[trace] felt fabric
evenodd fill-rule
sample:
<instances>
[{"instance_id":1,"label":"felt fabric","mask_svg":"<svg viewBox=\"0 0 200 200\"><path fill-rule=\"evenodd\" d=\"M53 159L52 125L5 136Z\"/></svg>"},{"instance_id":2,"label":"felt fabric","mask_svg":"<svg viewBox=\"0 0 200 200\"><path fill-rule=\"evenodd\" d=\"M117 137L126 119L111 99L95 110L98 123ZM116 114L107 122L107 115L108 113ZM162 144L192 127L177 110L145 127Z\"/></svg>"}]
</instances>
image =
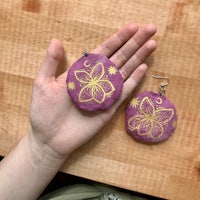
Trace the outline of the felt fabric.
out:
<instances>
[{"instance_id":1,"label":"felt fabric","mask_svg":"<svg viewBox=\"0 0 200 200\"><path fill-rule=\"evenodd\" d=\"M158 94L153 92L143 92L135 96L129 103L126 110L126 126L127 132L131 134L135 139L146 143L155 143L163 141L169 137L174 131L176 127L177 121L176 107L163 95Z\"/></svg>"},{"instance_id":2,"label":"felt fabric","mask_svg":"<svg viewBox=\"0 0 200 200\"><path fill-rule=\"evenodd\" d=\"M76 105L77 107L88 111L103 110L109 108L119 97L121 93L123 85L123 79L120 73L113 62L110 61L106 56L98 54L87 54L82 57L73 64L69 69L67 78L66 82L67 86L67 90L71 99Z\"/></svg>"}]
</instances>

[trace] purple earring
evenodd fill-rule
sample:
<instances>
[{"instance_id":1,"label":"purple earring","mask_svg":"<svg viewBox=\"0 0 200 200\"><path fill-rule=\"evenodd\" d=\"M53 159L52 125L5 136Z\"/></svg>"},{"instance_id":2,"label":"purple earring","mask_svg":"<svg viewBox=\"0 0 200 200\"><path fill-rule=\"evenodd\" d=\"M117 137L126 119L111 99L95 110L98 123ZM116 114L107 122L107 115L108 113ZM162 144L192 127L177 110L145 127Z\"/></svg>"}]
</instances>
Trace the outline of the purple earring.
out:
<instances>
[{"instance_id":1,"label":"purple earring","mask_svg":"<svg viewBox=\"0 0 200 200\"><path fill-rule=\"evenodd\" d=\"M133 97L127 106L126 113L126 126L127 132L131 134L136 140L146 143L157 143L166 140L173 133L176 128L177 122L177 116L175 107L165 95L166 88L169 83L169 78L165 77L150 75L151 77L159 79L164 79L167 81L161 83L159 89L159 93L151 92L153 91L140 93Z\"/></svg>"},{"instance_id":2,"label":"purple earring","mask_svg":"<svg viewBox=\"0 0 200 200\"><path fill-rule=\"evenodd\" d=\"M87 53L85 50L82 57L78 60L70 67L66 81L67 86L67 90L71 99L75 104L78 108L89 111L103 110L109 108L119 97L122 91L123 83L123 79L115 64L104 55Z\"/></svg>"}]
</instances>

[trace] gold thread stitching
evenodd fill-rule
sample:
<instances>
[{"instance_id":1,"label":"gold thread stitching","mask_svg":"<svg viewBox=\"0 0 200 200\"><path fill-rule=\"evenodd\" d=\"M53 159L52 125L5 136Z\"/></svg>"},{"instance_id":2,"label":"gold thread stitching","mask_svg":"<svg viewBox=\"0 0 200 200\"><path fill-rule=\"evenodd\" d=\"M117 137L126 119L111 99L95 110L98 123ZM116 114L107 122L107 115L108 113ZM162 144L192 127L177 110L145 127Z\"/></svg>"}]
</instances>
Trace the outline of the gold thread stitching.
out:
<instances>
[{"instance_id":1,"label":"gold thread stitching","mask_svg":"<svg viewBox=\"0 0 200 200\"><path fill-rule=\"evenodd\" d=\"M131 117L128 121L128 128L133 131L137 130L138 135L142 136L146 136L150 137L155 140L161 138L164 133L164 127L162 127L168 123L173 117L174 115L174 111L173 109L160 107L160 108L155 110L153 104L149 98L150 97L144 97L141 102L139 106L139 114L137 114Z\"/></svg>"},{"instance_id":2,"label":"gold thread stitching","mask_svg":"<svg viewBox=\"0 0 200 200\"><path fill-rule=\"evenodd\" d=\"M114 86L113 85L105 76L105 70L104 66L102 62L98 62L97 64L93 66L89 74L86 70L77 70L74 72L75 76L76 79L84 86L80 91L78 96L79 100L79 102L89 102L93 100L97 103L100 104L101 104L105 101L106 97L110 97L111 95L115 90ZM88 62L88 60L84 62L84 66L88 66L91 64L87 64Z\"/></svg>"}]
</instances>

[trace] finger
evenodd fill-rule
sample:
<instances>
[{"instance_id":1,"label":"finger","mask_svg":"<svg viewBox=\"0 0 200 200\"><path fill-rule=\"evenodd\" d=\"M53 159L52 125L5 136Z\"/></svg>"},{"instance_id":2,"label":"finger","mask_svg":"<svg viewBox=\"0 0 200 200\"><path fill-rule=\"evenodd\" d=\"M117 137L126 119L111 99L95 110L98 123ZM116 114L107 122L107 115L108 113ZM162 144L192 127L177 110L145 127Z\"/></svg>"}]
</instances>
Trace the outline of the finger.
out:
<instances>
[{"instance_id":1,"label":"finger","mask_svg":"<svg viewBox=\"0 0 200 200\"><path fill-rule=\"evenodd\" d=\"M132 37L115 53L111 56L110 60L115 63L118 68L120 68L123 64L127 62L127 61L142 45L146 42L156 33L156 29L155 25L151 24L148 24L144 26L144 27L137 31L137 33Z\"/></svg>"},{"instance_id":2,"label":"finger","mask_svg":"<svg viewBox=\"0 0 200 200\"><path fill-rule=\"evenodd\" d=\"M48 48L46 56L43 64L42 65L38 75L40 77L54 77L56 74L56 70L57 72L58 67L64 56L64 49L60 41L56 39L52 39L52 40Z\"/></svg>"},{"instance_id":3,"label":"finger","mask_svg":"<svg viewBox=\"0 0 200 200\"><path fill-rule=\"evenodd\" d=\"M133 23L126 26L121 29L116 33L104 42L98 47L93 51L91 52L94 53L99 54L103 54L109 57L125 43L137 32L138 28L138 26L137 25Z\"/></svg>"},{"instance_id":4,"label":"finger","mask_svg":"<svg viewBox=\"0 0 200 200\"><path fill-rule=\"evenodd\" d=\"M124 80L126 80L130 75L137 67L138 66L144 62L156 48L156 42L154 40L150 40L144 44L127 62L119 69L121 70L119 70Z\"/></svg>"},{"instance_id":5,"label":"finger","mask_svg":"<svg viewBox=\"0 0 200 200\"><path fill-rule=\"evenodd\" d=\"M117 101L115 107L116 105L116 109L121 103L123 103L124 100L129 97L140 81L141 81L145 74L148 68L146 64L142 63L142 64L138 66L136 70L134 70L130 76L124 83L122 93L119 100Z\"/></svg>"}]
</instances>

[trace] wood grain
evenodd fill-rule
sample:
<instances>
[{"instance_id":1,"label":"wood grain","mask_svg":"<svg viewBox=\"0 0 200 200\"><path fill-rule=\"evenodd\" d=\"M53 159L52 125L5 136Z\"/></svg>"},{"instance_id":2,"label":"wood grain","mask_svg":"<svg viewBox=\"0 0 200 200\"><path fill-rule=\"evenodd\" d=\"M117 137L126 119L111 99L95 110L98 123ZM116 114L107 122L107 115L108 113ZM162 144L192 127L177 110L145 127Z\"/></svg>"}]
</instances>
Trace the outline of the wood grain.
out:
<instances>
[{"instance_id":1,"label":"wood grain","mask_svg":"<svg viewBox=\"0 0 200 200\"><path fill-rule=\"evenodd\" d=\"M124 122L124 113L127 101L123 104L110 122L95 138L72 154L61 170L68 173L132 190L168 199L200 199L200 193L200 111L199 107L200 91L200 61L199 57L200 51L200 1L180 0L117 0L103 1L82 0L78 1L68 0L9 0L5 1L0 0L0 135L0 154L5 156L29 128L29 107L31 95L32 83L44 58L48 44L52 38L57 38L62 41L66 51L67 63L66 69L80 56L84 48L91 50L102 42L119 28L135 20L140 26L151 21L157 25L158 31L155 37L158 44L157 50L148 61L150 68L148 73L152 74L168 76L170 80L166 95L176 106L178 114L178 125L174 134L167 141L157 145L146 145L135 142L126 132ZM147 76L134 93L146 90L157 91L159 81Z\"/></svg>"}]
</instances>

